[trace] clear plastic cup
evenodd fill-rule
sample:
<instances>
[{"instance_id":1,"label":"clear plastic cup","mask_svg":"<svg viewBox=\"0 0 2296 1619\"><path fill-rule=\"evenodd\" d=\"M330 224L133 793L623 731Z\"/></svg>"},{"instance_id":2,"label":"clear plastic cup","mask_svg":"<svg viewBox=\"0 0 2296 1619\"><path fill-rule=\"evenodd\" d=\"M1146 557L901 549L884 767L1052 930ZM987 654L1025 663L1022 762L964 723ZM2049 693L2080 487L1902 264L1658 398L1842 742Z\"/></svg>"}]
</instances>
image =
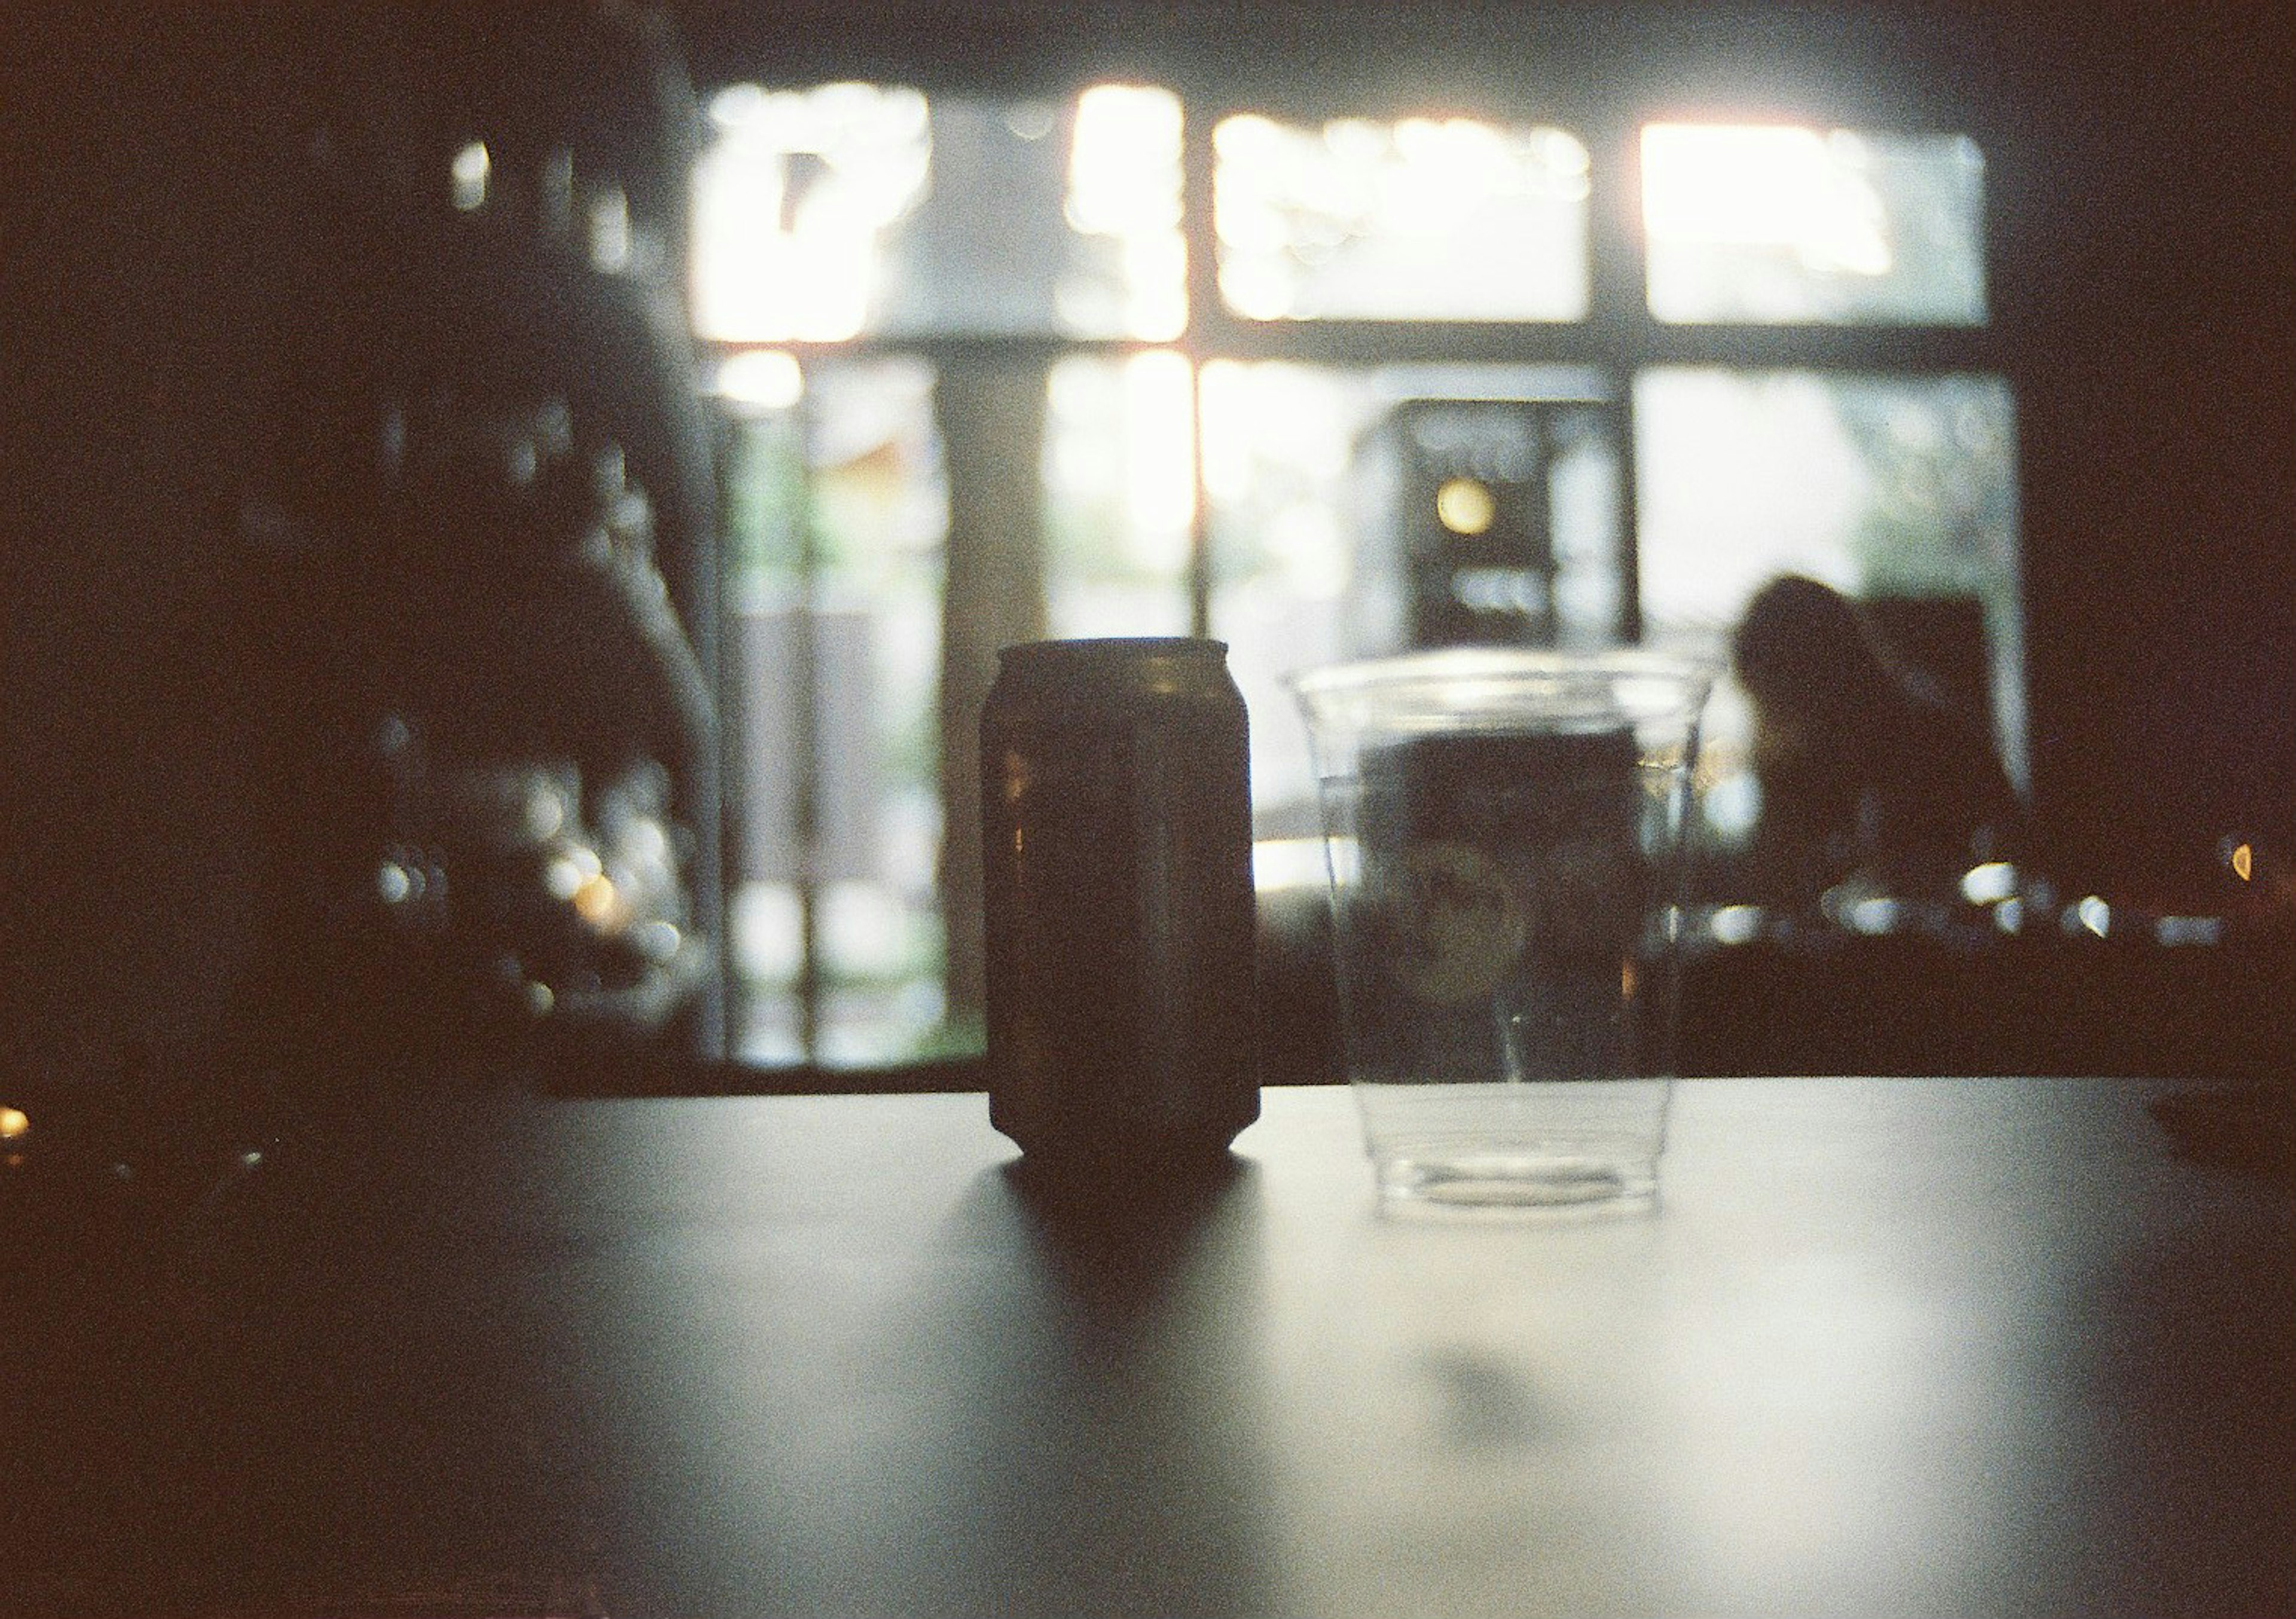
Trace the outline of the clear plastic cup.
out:
<instances>
[{"instance_id":1,"label":"clear plastic cup","mask_svg":"<svg viewBox=\"0 0 2296 1619\"><path fill-rule=\"evenodd\" d=\"M1397 1214L1631 1207L1655 1200L1670 1085L1678 933L1699 719L1714 672L1702 663L1636 650L1582 654L1492 648L1450 650L1327 667L1294 677L1315 757L1331 880L1332 929L1349 1078L1359 1104L1383 1210Z\"/></svg>"}]
</instances>

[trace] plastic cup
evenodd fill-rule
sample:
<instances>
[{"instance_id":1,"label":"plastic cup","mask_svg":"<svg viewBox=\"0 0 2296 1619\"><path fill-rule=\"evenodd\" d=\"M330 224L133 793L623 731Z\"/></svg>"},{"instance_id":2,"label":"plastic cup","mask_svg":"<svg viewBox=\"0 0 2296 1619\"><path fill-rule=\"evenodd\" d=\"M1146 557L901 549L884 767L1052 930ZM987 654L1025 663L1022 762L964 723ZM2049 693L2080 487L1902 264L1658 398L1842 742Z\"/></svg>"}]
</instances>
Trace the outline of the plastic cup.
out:
<instances>
[{"instance_id":1,"label":"plastic cup","mask_svg":"<svg viewBox=\"0 0 2296 1619\"><path fill-rule=\"evenodd\" d=\"M1671 1083L1677 953L1698 726L1713 672L1698 662L1636 650L1580 654L1499 649L1456 649L1327 667L1294 677L1318 774L1345 1056L1385 1213L1615 1209L1654 1203Z\"/></svg>"}]
</instances>

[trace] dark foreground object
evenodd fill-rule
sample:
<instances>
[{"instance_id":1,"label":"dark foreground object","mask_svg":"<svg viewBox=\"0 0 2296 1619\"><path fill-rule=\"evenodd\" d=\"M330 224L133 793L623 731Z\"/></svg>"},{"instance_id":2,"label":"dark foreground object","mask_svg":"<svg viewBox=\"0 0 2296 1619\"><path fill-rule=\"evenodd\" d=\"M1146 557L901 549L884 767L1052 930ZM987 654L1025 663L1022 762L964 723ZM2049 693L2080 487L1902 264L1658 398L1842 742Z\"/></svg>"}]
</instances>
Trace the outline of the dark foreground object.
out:
<instances>
[{"instance_id":1,"label":"dark foreground object","mask_svg":"<svg viewBox=\"0 0 2296 1619\"><path fill-rule=\"evenodd\" d=\"M1032 1156L1087 1177L1160 1172L1169 1163L1215 1159L1257 1115L1259 1078L1254 1056L1256 920L1246 715L1219 642L1181 638L1035 642L1005 649L981 721L988 1083L993 1123Z\"/></svg>"}]
</instances>

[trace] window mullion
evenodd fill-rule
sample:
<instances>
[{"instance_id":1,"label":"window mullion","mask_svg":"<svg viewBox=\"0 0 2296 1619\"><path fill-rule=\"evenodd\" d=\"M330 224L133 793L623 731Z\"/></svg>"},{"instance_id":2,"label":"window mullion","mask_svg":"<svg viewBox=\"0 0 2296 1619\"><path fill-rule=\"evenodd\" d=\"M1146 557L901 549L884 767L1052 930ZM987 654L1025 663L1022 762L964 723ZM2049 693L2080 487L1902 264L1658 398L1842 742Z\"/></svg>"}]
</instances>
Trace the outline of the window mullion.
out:
<instances>
[{"instance_id":1,"label":"window mullion","mask_svg":"<svg viewBox=\"0 0 2296 1619\"><path fill-rule=\"evenodd\" d=\"M1638 361L1647 364L1727 366L1740 370L1775 368L1882 372L1921 374L1999 369L1998 344L1981 328L1808 324L1753 325L1718 323L1652 324L1634 347Z\"/></svg>"},{"instance_id":2,"label":"window mullion","mask_svg":"<svg viewBox=\"0 0 2296 1619\"><path fill-rule=\"evenodd\" d=\"M1589 153L1589 200L1587 216L1590 263L1589 338L1597 356L1625 371L1636 364L1649 323L1644 285L1636 124L1611 118L1582 132Z\"/></svg>"},{"instance_id":3,"label":"window mullion","mask_svg":"<svg viewBox=\"0 0 2296 1619\"><path fill-rule=\"evenodd\" d=\"M1610 372L1618 470L1616 483L1617 566L1620 583L1619 634L1624 642L1639 642L1643 632L1639 560L1639 511L1633 388L1634 372L1641 363L1650 322L1644 296L1636 124L1614 116L1591 124L1582 134L1589 153L1588 244L1590 266L1587 356Z\"/></svg>"}]
</instances>

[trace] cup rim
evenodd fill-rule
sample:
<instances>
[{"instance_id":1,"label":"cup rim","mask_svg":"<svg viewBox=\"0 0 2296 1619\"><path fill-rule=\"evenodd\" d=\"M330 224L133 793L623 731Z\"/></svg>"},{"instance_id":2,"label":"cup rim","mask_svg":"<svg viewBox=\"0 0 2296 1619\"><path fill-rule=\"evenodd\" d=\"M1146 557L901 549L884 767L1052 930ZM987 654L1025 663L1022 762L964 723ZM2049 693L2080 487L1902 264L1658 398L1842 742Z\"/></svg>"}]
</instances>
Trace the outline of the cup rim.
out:
<instances>
[{"instance_id":1,"label":"cup rim","mask_svg":"<svg viewBox=\"0 0 2296 1619\"><path fill-rule=\"evenodd\" d=\"M1719 661L1713 658L1644 647L1611 647L1582 650L1486 645L1460 645L1333 662L1294 671L1285 678L1297 689L1323 690L1480 674L1552 678L1592 675L1668 675L1710 680L1719 672Z\"/></svg>"},{"instance_id":2,"label":"cup rim","mask_svg":"<svg viewBox=\"0 0 2296 1619\"><path fill-rule=\"evenodd\" d=\"M1721 671L1717 659L1644 648L1611 648L1586 651L1482 646L1447 648L1324 665L1290 674L1284 683L1308 709L1378 711L1383 722L1421 728L1469 730L1521 720L1527 707L1554 718L1611 713L1624 718L1697 713Z\"/></svg>"}]
</instances>

